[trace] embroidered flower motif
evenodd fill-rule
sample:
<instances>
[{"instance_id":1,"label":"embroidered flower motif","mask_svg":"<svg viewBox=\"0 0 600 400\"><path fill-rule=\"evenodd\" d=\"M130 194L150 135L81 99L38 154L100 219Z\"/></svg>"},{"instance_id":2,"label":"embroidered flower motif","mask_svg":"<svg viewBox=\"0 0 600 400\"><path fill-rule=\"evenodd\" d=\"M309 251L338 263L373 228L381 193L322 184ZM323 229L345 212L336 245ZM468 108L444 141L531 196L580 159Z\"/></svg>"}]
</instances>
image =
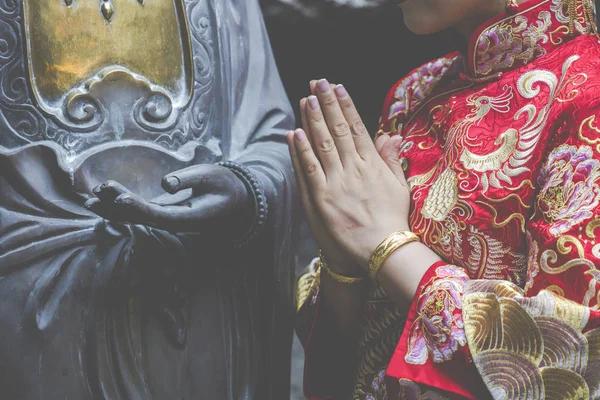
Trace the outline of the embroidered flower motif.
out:
<instances>
[{"instance_id":1,"label":"embroidered flower motif","mask_svg":"<svg viewBox=\"0 0 600 400\"><path fill-rule=\"evenodd\" d=\"M593 158L592 149L588 146L577 147L568 145L561 145L551 153L538 178L538 184L541 188L538 197L538 207L547 221L551 223L550 232L553 236L558 236L568 231L574 226L593 216L593 212L600 202L600 188L596 182L600 177L600 162Z\"/></svg>"},{"instance_id":2,"label":"embroidered flower motif","mask_svg":"<svg viewBox=\"0 0 600 400\"><path fill-rule=\"evenodd\" d=\"M540 267L538 262L539 258L539 247L538 243L534 240L531 234L527 231L526 237L527 243L527 247L529 252L528 257L528 261L527 278L524 290L526 294L526 292L533 286L534 282L534 278L538 275Z\"/></svg>"},{"instance_id":3,"label":"embroidered flower motif","mask_svg":"<svg viewBox=\"0 0 600 400\"><path fill-rule=\"evenodd\" d=\"M525 16L516 16L512 24L505 23L494 25L482 33L478 40L476 54L476 70L478 74L486 75L494 71L501 71L511 68L517 60L524 64L547 53L540 43L545 43L549 40L546 32L552 23L550 14L546 11L539 13L537 24L528 22Z\"/></svg>"},{"instance_id":4,"label":"embroidered flower motif","mask_svg":"<svg viewBox=\"0 0 600 400\"><path fill-rule=\"evenodd\" d=\"M372 384L373 394L366 394L365 400L388 400L387 389L385 383L385 375L386 369L382 369L381 371L374 376Z\"/></svg>"},{"instance_id":5,"label":"embroidered flower motif","mask_svg":"<svg viewBox=\"0 0 600 400\"><path fill-rule=\"evenodd\" d=\"M408 348L405 361L411 364L424 364L431 353L434 362L438 363L450 360L457 349L466 344L466 337L463 327L461 298L466 284L469 278L462 268L451 266L441 266L436 269L436 274L419 297L417 305L417 317L410 328Z\"/></svg>"},{"instance_id":6,"label":"embroidered flower motif","mask_svg":"<svg viewBox=\"0 0 600 400\"><path fill-rule=\"evenodd\" d=\"M389 119L396 117L401 114L405 115L427 99L438 82L445 76L452 65L456 65L457 57L453 58L441 58L425 64L406 77L397 88L395 92L394 97L397 101L390 106Z\"/></svg>"}]
</instances>

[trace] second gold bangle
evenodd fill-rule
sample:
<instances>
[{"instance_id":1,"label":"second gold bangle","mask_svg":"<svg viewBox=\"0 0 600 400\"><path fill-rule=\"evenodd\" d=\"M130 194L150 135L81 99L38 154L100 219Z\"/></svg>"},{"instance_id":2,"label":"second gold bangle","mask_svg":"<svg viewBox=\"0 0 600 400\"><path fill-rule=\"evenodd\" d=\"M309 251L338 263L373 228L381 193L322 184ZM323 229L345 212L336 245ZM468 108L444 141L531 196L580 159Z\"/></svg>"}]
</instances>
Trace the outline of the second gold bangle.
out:
<instances>
[{"instance_id":1,"label":"second gold bangle","mask_svg":"<svg viewBox=\"0 0 600 400\"><path fill-rule=\"evenodd\" d=\"M398 231L388 236L374 251L369 261L369 275L373 281L378 282L377 279L379 273L384 263L389 257L394 252L401 247L411 242L419 241L419 238L413 233L409 231Z\"/></svg>"},{"instance_id":2,"label":"second gold bangle","mask_svg":"<svg viewBox=\"0 0 600 400\"><path fill-rule=\"evenodd\" d=\"M351 285L353 284L362 282L364 279L364 277L351 277L340 274L330 269L323 255L322 251L319 251L318 258L319 256L319 263L320 267L336 281L343 284L347 285Z\"/></svg>"}]
</instances>

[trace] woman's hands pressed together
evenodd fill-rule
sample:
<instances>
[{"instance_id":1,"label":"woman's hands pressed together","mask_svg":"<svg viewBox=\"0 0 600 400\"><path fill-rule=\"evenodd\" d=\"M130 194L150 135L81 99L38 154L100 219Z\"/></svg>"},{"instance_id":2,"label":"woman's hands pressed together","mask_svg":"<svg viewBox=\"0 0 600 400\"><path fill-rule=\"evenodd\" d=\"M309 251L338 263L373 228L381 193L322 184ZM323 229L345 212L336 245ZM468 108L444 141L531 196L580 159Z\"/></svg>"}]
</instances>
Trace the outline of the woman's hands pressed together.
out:
<instances>
[{"instance_id":1,"label":"woman's hands pressed together","mask_svg":"<svg viewBox=\"0 0 600 400\"><path fill-rule=\"evenodd\" d=\"M408 219L410 206L410 195L401 165L398 158L400 138L381 137L375 147L349 95L342 85L333 86L323 79L314 84L313 95L301 101L302 123L303 128L288 133L288 140L305 211L314 234L327 257L337 265L350 261L366 270L372 253L382 240L395 231L409 229Z\"/></svg>"}]
</instances>

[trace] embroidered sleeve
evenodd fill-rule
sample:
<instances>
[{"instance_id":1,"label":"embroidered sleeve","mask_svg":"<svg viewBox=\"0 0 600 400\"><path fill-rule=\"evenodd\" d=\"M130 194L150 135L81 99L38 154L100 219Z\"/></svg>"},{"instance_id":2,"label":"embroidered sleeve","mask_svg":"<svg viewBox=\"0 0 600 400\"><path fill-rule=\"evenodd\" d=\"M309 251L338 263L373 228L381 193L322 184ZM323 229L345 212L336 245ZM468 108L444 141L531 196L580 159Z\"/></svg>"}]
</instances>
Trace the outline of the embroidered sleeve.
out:
<instances>
[{"instance_id":1,"label":"embroidered sleeve","mask_svg":"<svg viewBox=\"0 0 600 400\"><path fill-rule=\"evenodd\" d=\"M463 269L446 265L442 265L435 268L433 276L424 284L416 301L416 317L409 326L408 341L408 347L405 361L410 364L424 365L430 356L434 363L438 363L452 359L452 355L458 350L459 346L464 346L466 342L462 317L462 296L468 277Z\"/></svg>"},{"instance_id":2,"label":"embroidered sleeve","mask_svg":"<svg viewBox=\"0 0 600 400\"><path fill-rule=\"evenodd\" d=\"M405 327L387 372L389 379L402 383L411 382L415 385L424 385L435 393L440 393L449 398L485 399L480 392L485 392L477 372L470 360L463 318L463 295L470 278L463 268L439 262L431 266L421 281L409 313ZM400 385L400 393L405 389Z\"/></svg>"},{"instance_id":3,"label":"embroidered sleeve","mask_svg":"<svg viewBox=\"0 0 600 400\"><path fill-rule=\"evenodd\" d=\"M600 119L600 111L578 109L557 131L536 177L537 194L527 226L528 270L524 288L503 280L469 280L461 269L441 264L433 266L423 279L409 315L409 320L388 370L390 377L404 379L471 398L585 398L598 398L600 394L600 271L600 246L596 237L600 221L600 129L595 122ZM484 383L487 393L476 395L476 379ZM467 374L471 376L471 381L462 377Z\"/></svg>"}]
</instances>

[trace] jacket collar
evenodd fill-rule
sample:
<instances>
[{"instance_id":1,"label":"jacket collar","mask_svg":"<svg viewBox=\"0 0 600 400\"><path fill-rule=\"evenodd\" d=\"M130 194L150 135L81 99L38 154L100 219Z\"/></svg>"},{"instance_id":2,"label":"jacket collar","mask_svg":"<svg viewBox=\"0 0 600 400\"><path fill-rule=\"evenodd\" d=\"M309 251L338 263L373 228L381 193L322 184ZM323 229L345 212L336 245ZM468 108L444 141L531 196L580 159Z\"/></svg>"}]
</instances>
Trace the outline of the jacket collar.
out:
<instances>
[{"instance_id":1,"label":"jacket collar","mask_svg":"<svg viewBox=\"0 0 600 400\"><path fill-rule=\"evenodd\" d=\"M477 29L469 42L467 58L469 74L475 78L485 78L523 66L547 54L557 47L578 36L597 33L595 22L595 4L593 0L527 0L520 4L519 12L513 15L503 13L487 21Z\"/></svg>"}]
</instances>

